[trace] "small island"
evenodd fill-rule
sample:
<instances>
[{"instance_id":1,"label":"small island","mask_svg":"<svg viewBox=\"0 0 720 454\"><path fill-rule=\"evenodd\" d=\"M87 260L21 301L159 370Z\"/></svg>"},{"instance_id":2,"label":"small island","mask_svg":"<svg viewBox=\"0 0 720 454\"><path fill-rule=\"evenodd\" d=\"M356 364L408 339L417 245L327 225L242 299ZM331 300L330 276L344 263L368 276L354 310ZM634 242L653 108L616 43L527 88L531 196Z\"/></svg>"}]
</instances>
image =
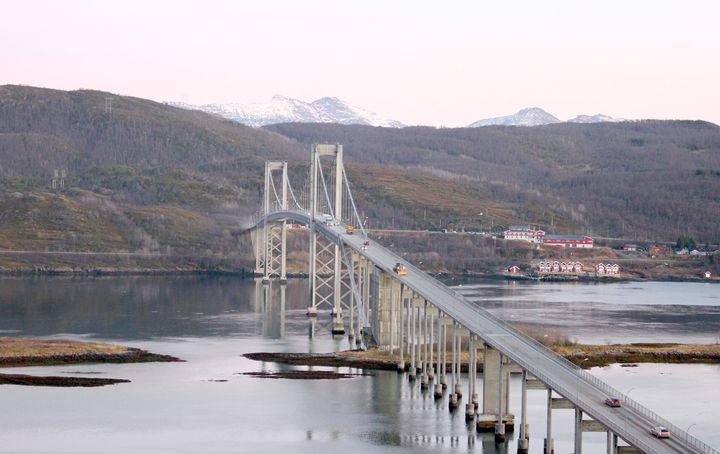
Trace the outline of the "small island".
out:
<instances>
[{"instance_id":1,"label":"small island","mask_svg":"<svg viewBox=\"0 0 720 454\"><path fill-rule=\"evenodd\" d=\"M155 354L140 349L105 343L19 337L0 337L0 368L7 367L42 366L93 363L128 363L151 362L176 362L181 360L172 356ZM107 378L40 376L34 376L22 374L0 374L0 385L7 384L38 386L79 386L83 387L98 386L128 382L130 380Z\"/></svg>"},{"instance_id":2,"label":"small island","mask_svg":"<svg viewBox=\"0 0 720 454\"><path fill-rule=\"evenodd\" d=\"M720 363L720 344L633 343L631 344L597 345L574 344L570 345L551 345L549 348L582 368L602 367L614 364L634 365L638 363ZM332 353L269 353L261 352L244 354L246 358L259 361L280 363L294 365L305 365L335 367L346 367L379 370L396 370L400 357L396 354L391 354L373 348L367 351L351 350ZM461 370L467 370L467 351L461 354ZM482 371L482 352L478 356L478 371Z\"/></svg>"}]
</instances>

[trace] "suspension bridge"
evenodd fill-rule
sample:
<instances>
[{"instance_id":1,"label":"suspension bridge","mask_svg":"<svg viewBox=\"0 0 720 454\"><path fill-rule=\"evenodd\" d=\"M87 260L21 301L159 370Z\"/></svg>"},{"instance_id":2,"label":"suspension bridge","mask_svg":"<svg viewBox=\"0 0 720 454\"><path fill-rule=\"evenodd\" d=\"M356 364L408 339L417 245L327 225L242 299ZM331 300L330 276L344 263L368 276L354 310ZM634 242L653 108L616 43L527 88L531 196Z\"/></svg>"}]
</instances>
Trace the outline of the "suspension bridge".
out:
<instances>
[{"instance_id":1,"label":"suspension bridge","mask_svg":"<svg viewBox=\"0 0 720 454\"><path fill-rule=\"evenodd\" d=\"M375 347L399 358L397 370L407 373L408 379L426 389L432 388L435 399L447 399L449 409L464 409L466 419L473 422L478 431L494 432L496 442L503 442L517 430L518 453L528 453L530 438L527 417L527 394L529 390L541 390L547 394L546 424L542 443L546 454L555 452L553 440L553 410L574 410L574 454L582 454L584 432L604 432L607 436L607 453L719 453L714 449L494 316L397 255L369 239L351 191L343 163L343 146L338 144L316 144L311 147L309 175L298 198L289 181L287 161L266 161L262 212L251 231L256 255L256 272L264 282L287 279L287 222L305 224L310 232L308 269L310 293L307 314L314 318L320 310L329 310L333 319L332 334L349 336L362 348ZM509 373L521 373L521 405L518 425L509 409ZM665 427L672 433L669 439L659 439L650 433L654 427ZM479 353L482 353L483 375L482 390L476 388ZM468 368L464 390L461 381L461 355L467 358ZM621 407L610 407L604 402L609 397L620 399Z\"/></svg>"}]
</instances>

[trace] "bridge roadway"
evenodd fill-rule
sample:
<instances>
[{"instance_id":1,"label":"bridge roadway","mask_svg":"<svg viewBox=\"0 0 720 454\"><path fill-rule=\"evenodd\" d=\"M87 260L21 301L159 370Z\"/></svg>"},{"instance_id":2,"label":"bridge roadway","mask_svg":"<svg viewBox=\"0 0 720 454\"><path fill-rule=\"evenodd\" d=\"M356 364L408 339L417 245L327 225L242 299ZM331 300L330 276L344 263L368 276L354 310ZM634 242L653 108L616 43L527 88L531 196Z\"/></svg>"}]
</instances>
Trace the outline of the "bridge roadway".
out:
<instances>
[{"instance_id":1,"label":"bridge roadway","mask_svg":"<svg viewBox=\"0 0 720 454\"><path fill-rule=\"evenodd\" d=\"M667 424L661 418L638 404L625 399L622 407L610 408L603 403L608 395L623 397L622 395L594 377L510 326L483 309L478 307L431 276L416 268L396 254L373 242L366 252L361 249L365 239L361 234L347 235L344 226L328 226L316 219L315 224L316 231L330 241L346 245L372 261L375 265L396 278L436 307L551 388L589 416L600 422L628 443L647 453L717 453L717 451L684 433L674 433L670 439L657 439L649 433L651 428ZM283 211L270 214L268 221L291 220L309 225L310 217L308 213L296 211ZM397 276L392 269L397 262L403 263L408 270L407 275Z\"/></svg>"}]
</instances>

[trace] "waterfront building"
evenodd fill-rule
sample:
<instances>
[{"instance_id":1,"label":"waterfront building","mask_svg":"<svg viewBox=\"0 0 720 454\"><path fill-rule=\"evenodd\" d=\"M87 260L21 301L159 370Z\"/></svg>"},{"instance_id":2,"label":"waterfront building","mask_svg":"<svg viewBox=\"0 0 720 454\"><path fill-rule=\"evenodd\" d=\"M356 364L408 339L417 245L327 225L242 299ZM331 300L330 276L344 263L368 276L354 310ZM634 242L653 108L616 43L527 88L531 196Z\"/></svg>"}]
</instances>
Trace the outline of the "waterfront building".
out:
<instances>
[{"instance_id":1,"label":"waterfront building","mask_svg":"<svg viewBox=\"0 0 720 454\"><path fill-rule=\"evenodd\" d=\"M545 235L542 241L544 245L580 248L593 248L593 238L583 235L556 235Z\"/></svg>"},{"instance_id":2,"label":"waterfront building","mask_svg":"<svg viewBox=\"0 0 720 454\"><path fill-rule=\"evenodd\" d=\"M511 225L508 230L504 230L504 238L507 240L516 240L527 241L533 243L542 243L545 232L541 230L538 230L531 226Z\"/></svg>"}]
</instances>

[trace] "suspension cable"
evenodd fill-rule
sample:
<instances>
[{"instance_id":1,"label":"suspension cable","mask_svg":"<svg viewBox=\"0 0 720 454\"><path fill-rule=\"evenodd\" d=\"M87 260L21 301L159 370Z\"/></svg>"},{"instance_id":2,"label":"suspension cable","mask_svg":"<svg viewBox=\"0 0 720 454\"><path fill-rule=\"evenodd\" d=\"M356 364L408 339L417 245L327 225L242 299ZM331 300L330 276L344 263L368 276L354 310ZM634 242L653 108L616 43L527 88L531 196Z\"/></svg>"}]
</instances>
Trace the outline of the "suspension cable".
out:
<instances>
[{"instance_id":1,"label":"suspension cable","mask_svg":"<svg viewBox=\"0 0 720 454\"><path fill-rule=\"evenodd\" d=\"M354 201L347 176L343 165L342 172L345 183L351 203L355 217L362 232L363 236L368 237L364 227L359 215L357 209L356 205Z\"/></svg>"},{"instance_id":2,"label":"suspension cable","mask_svg":"<svg viewBox=\"0 0 720 454\"><path fill-rule=\"evenodd\" d=\"M327 189L326 182L325 183L324 175L322 170L322 166L318 158L318 166L322 183L323 183L323 187L325 195L328 205L328 209L332 217L335 219L335 216Z\"/></svg>"},{"instance_id":3,"label":"suspension cable","mask_svg":"<svg viewBox=\"0 0 720 454\"><path fill-rule=\"evenodd\" d=\"M295 204L301 211L303 210L302 206L298 203L298 201L295 196L294 192L290 183L288 179L287 185L291 196L291 197Z\"/></svg>"},{"instance_id":4,"label":"suspension cable","mask_svg":"<svg viewBox=\"0 0 720 454\"><path fill-rule=\"evenodd\" d=\"M282 202L281 202L275 187L275 183L272 174L272 172L269 172L269 176L272 189L273 192L275 196L275 198L278 204L278 206L282 206Z\"/></svg>"}]
</instances>

